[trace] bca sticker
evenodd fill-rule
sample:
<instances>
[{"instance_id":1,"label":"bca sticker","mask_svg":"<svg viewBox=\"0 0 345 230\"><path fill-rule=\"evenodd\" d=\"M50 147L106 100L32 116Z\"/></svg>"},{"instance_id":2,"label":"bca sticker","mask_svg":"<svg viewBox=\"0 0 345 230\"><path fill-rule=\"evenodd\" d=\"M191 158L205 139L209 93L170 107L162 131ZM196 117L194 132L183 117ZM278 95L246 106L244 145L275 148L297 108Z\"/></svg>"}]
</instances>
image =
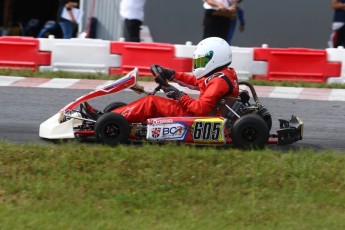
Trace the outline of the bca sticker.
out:
<instances>
[{"instance_id":1,"label":"bca sticker","mask_svg":"<svg viewBox=\"0 0 345 230\"><path fill-rule=\"evenodd\" d=\"M149 125L148 126L147 140L182 140L184 139L187 132L187 130L183 124L176 123L173 123L169 124Z\"/></svg>"},{"instance_id":2,"label":"bca sticker","mask_svg":"<svg viewBox=\"0 0 345 230\"><path fill-rule=\"evenodd\" d=\"M193 140L197 142L216 142L223 143L225 142L224 137L224 120L223 120L219 118L207 118L203 119L196 119L193 123L192 128L192 132Z\"/></svg>"}]
</instances>

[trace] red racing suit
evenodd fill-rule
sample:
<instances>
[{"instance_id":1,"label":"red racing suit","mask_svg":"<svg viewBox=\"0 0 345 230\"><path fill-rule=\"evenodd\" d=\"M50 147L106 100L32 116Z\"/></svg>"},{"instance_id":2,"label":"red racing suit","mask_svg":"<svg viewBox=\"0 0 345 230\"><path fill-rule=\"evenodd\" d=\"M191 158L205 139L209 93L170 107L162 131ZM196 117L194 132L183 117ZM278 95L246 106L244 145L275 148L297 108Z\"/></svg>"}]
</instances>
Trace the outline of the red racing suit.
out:
<instances>
[{"instance_id":1,"label":"red racing suit","mask_svg":"<svg viewBox=\"0 0 345 230\"><path fill-rule=\"evenodd\" d=\"M195 76L180 72L175 72L174 81L183 86L201 91L197 100L185 94L179 100L175 100L163 97L152 95L146 96L127 105L111 111L122 115L131 123L137 123L146 121L148 118L165 117L188 116L207 116L216 105L217 102L224 96L229 95L233 97L237 97L239 93L238 79L235 70L232 68L225 67L218 72L196 80Z\"/></svg>"}]
</instances>

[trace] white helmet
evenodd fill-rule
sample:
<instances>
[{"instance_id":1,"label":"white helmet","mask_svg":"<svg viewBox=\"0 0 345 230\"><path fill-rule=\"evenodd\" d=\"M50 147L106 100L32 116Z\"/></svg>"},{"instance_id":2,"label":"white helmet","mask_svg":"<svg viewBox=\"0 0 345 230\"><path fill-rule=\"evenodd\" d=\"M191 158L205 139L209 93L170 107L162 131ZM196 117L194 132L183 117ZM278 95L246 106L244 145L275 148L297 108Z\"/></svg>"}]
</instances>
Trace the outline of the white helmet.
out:
<instances>
[{"instance_id":1,"label":"white helmet","mask_svg":"<svg viewBox=\"0 0 345 230\"><path fill-rule=\"evenodd\" d=\"M228 43L224 39L217 37L209 37L199 42L194 52L193 56L194 68L193 73L194 71L194 76L198 79L208 74L214 70L220 67L228 65L232 62L232 52L230 47Z\"/></svg>"}]
</instances>

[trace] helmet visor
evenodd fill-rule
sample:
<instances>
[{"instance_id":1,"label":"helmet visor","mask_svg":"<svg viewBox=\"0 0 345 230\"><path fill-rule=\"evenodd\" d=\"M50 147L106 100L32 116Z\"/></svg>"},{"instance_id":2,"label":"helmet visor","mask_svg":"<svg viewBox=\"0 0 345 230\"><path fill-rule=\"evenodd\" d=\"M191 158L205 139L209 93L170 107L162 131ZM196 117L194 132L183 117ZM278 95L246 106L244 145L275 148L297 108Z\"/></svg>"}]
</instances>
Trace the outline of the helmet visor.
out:
<instances>
[{"instance_id":1,"label":"helmet visor","mask_svg":"<svg viewBox=\"0 0 345 230\"><path fill-rule=\"evenodd\" d=\"M194 63L194 69L201 68L205 67L212 58L213 56L213 51L208 52L205 56L198 57L196 59L195 57L193 61Z\"/></svg>"}]
</instances>

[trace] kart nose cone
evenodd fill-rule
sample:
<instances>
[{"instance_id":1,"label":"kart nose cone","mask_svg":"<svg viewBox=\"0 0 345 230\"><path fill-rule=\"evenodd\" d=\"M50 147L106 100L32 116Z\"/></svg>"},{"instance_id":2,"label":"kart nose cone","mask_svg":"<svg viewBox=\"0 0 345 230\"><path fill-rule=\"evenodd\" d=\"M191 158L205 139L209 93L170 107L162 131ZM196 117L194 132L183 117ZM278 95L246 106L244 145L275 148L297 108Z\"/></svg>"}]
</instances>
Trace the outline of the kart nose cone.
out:
<instances>
[{"instance_id":1,"label":"kart nose cone","mask_svg":"<svg viewBox=\"0 0 345 230\"><path fill-rule=\"evenodd\" d=\"M41 138L52 139L54 139L75 138L73 127L82 123L83 122L77 119L70 119L63 122L62 121L63 115L64 114L59 112L41 124L39 130L39 135Z\"/></svg>"}]
</instances>

